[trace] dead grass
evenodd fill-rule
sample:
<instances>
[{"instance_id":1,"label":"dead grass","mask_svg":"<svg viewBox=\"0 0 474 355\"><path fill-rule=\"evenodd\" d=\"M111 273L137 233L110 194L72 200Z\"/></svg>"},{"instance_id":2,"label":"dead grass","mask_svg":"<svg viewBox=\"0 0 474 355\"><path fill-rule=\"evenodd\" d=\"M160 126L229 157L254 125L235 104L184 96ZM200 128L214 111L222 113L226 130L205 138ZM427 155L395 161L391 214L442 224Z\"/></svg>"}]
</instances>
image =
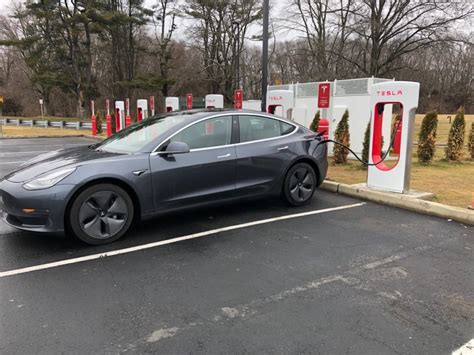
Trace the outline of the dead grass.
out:
<instances>
[{"instance_id":1,"label":"dead grass","mask_svg":"<svg viewBox=\"0 0 474 355\"><path fill-rule=\"evenodd\" d=\"M72 136L76 136L86 134L90 134L90 131L86 130L67 129L53 128L52 127L46 128L29 127L5 126L0 126L0 137L31 137L40 136L49 137Z\"/></svg>"},{"instance_id":2,"label":"dead grass","mask_svg":"<svg viewBox=\"0 0 474 355\"><path fill-rule=\"evenodd\" d=\"M435 160L431 166L425 166L418 163L416 157L413 158L411 180L411 189L421 191L431 192L435 194L435 201L444 204L465 208L474 200L474 161L470 159L466 159L459 163L451 163L442 159L443 155L442 148L438 148ZM328 176L330 180L348 184L353 184L366 182L367 178L367 169L361 167L360 163L351 161L343 165L330 165Z\"/></svg>"},{"instance_id":3,"label":"dead grass","mask_svg":"<svg viewBox=\"0 0 474 355\"><path fill-rule=\"evenodd\" d=\"M439 114L438 117L437 142L437 144L447 144L448 137L451 126L447 117L451 115L451 123L455 117L455 113L451 114ZM415 122L415 130L413 138L415 142L417 142L421 126L421 122L425 115L424 114L416 115ZM465 140L465 144L467 141L472 122L474 122L474 115L465 115L466 125Z\"/></svg>"}]
</instances>

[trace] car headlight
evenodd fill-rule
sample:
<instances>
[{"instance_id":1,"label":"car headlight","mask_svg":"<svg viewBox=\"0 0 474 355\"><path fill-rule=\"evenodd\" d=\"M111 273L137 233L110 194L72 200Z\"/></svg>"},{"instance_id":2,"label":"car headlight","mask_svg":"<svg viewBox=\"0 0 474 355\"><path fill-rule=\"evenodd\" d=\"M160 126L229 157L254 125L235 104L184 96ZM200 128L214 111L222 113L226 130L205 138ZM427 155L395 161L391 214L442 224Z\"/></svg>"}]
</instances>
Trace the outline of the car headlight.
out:
<instances>
[{"instance_id":1,"label":"car headlight","mask_svg":"<svg viewBox=\"0 0 474 355\"><path fill-rule=\"evenodd\" d=\"M68 176L76 170L75 166L74 168L61 169L41 176L30 181L24 184L23 187L28 190L34 190L45 189L49 188L53 186Z\"/></svg>"}]
</instances>

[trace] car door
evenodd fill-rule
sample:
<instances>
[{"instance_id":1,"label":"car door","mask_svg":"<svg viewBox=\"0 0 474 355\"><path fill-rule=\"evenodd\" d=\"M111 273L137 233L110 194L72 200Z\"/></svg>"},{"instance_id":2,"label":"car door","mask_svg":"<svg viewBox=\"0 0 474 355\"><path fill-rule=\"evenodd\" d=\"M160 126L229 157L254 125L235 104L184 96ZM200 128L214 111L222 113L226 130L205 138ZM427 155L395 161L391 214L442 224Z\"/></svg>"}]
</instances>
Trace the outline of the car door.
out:
<instances>
[{"instance_id":1,"label":"car door","mask_svg":"<svg viewBox=\"0 0 474 355\"><path fill-rule=\"evenodd\" d=\"M293 150L295 143L292 142L291 134L297 130L297 127L289 123L265 116L246 114L241 114L239 117L239 144L236 145L237 163L237 169L236 188L239 195L246 194L250 195L268 192L287 169L289 161L296 155Z\"/></svg>"},{"instance_id":2,"label":"car door","mask_svg":"<svg viewBox=\"0 0 474 355\"><path fill-rule=\"evenodd\" d=\"M164 155L150 156L150 165L152 177L155 210L159 211L189 206L206 202L211 202L233 197L235 193L236 163L236 149L232 143L233 119L231 115L208 118L197 122L178 132L167 141L165 145L171 142L183 142L189 145L190 149L189 153L162 156Z\"/></svg>"}]
</instances>

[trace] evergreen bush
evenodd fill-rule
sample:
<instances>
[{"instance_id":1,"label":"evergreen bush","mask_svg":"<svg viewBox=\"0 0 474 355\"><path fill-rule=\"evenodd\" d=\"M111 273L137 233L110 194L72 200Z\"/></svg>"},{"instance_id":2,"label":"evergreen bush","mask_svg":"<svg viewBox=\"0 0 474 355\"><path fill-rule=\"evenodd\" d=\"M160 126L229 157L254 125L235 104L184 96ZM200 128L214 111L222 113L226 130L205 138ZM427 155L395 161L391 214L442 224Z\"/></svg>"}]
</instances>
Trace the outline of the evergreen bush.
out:
<instances>
[{"instance_id":1,"label":"evergreen bush","mask_svg":"<svg viewBox=\"0 0 474 355\"><path fill-rule=\"evenodd\" d=\"M103 131L102 128L102 122L103 124L102 116L99 110L96 115L96 128L97 134L101 135Z\"/></svg>"},{"instance_id":2,"label":"evergreen bush","mask_svg":"<svg viewBox=\"0 0 474 355\"><path fill-rule=\"evenodd\" d=\"M464 108L460 107L453 122L449 133L447 146L445 150L446 159L453 161L461 161L463 154L463 149L465 134L465 127Z\"/></svg>"},{"instance_id":3,"label":"evergreen bush","mask_svg":"<svg viewBox=\"0 0 474 355\"><path fill-rule=\"evenodd\" d=\"M470 155L471 159L474 159L474 122L471 123L471 128L468 141L468 148Z\"/></svg>"},{"instance_id":4,"label":"evergreen bush","mask_svg":"<svg viewBox=\"0 0 474 355\"><path fill-rule=\"evenodd\" d=\"M350 145L349 122L348 124L349 114L348 110L346 110L342 118L338 124L335 133L335 141L339 142L349 147ZM347 163L347 158L349 151L343 147L337 144L334 144L333 153L335 163L338 164Z\"/></svg>"},{"instance_id":5,"label":"evergreen bush","mask_svg":"<svg viewBox=\"0 0 474 355\"><path fill-rule=\"evenodd\" d=\"M368 162L369 155L370 139L370 131L371 123L370 120L365 131L363 145L362 155L362 159L364 162ZM364 165L366 164L361 164Z\"/></svg>"},{"instance_id":6,"label":"evergreen bush","mask_svg":"<svg viewBox=\"0 0 474 355\"><path fill-rule=\"evenodd\" d=\"M320 113L319 109L316 113L314 118L310 126L310 130L314 132L318 132L319 125L320 119Z\"/></svg>"},{"instance_id":7,"label":"evergreen bush","mask_svg":"<svg viewBox=\"0 0 474 355\"><path fill-rule=\"evenodd\" d=\"M438 122L437 111L433 111L427 113L423 119L419 135L417 153L418 161L423 164L430 164L432 161L435 153L436 147L436 134Z\"/></svg>"}]
</instances>

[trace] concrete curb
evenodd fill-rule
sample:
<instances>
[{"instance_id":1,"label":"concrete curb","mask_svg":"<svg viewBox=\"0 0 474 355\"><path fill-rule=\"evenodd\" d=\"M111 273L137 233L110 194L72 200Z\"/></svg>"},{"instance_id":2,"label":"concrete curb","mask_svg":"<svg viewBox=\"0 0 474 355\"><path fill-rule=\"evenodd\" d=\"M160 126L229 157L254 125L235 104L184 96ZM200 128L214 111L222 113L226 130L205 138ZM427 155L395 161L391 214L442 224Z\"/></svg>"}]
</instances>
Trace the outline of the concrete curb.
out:
<instances>
[{"instance_id":1,"label":"concrete curb","mask_svg":"<svg viewBox=\"0 0 474 355\"><path fill-rule=\"evenodd\" d=\"M422 200L392 193L377 191L350 185L329 181L324 181L321 187L324 190L379 203L412 211L420 213L457 221L469 225L474 225L474 211L465 210L461 208L449 206L430 201Z\"/></svg>"}]
</instances>

